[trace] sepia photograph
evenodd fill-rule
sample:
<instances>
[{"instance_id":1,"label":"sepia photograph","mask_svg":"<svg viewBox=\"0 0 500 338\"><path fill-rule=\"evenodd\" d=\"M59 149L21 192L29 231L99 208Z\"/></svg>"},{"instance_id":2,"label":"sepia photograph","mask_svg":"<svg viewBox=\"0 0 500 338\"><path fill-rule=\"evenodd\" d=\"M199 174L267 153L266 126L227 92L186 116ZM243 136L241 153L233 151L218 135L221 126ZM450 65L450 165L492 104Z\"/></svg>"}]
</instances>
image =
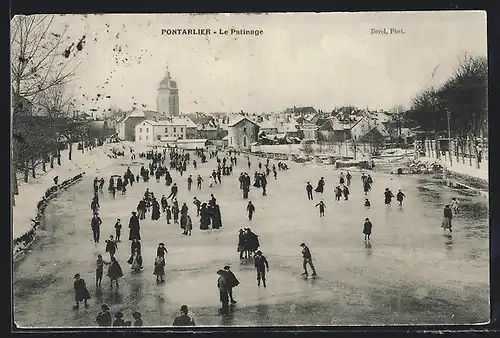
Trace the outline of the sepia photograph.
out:
<instances>
[{"instance_id":1,"label":"sepia photograph","mask_svg":"<svg viewBox=\"0 0 500 338\"><path fill-rule=\"evenodd\" d=\"M13 329L62 328L90 329L228 327L450 325L473 325L490 323L487 16L485 11L162 14L40 14L13 16L10 27L11 85L11 197Z\"/></svg>"}]
</instances>

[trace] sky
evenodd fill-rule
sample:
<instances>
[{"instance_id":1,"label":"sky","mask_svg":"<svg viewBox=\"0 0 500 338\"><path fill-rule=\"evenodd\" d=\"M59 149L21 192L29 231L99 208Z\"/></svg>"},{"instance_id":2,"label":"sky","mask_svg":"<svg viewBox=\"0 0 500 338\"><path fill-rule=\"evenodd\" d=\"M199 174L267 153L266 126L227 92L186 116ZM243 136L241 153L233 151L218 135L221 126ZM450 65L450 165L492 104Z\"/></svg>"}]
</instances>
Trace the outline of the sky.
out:
<instances>
[{"instance_id":1,"label":"sky","mask_svg":"<svg viewBox=\"0 0 500 338\"><path fill-rule=\"evenodd\" d=\"M57 15L53 23L55 29L68 25L67 35L76 40L85 34L85 41L81 63L71 84L73 94L83 109L95 108L100 111L112 107L129 110L134 106L155 110L157 87L168 69L179 87L180 113L205 112L272 112L295 106L309 106L328 111L338 106L349 105L373 109L389 109L396 105L408 106L413 96L424 88L442 83L451 76L462 54L487 56L486 12L442 12L329 13L253 14L188 15L184 14L98 15ZM161 35L162 29L176 29L201 28L216 31L234 28L263 30L263 35ZM372 28L389 32L391 28L403 30L405 34L372 34ZM98 94L109 99L101 99L96 103L91 101Z\"/></svg>"}]
</instances>

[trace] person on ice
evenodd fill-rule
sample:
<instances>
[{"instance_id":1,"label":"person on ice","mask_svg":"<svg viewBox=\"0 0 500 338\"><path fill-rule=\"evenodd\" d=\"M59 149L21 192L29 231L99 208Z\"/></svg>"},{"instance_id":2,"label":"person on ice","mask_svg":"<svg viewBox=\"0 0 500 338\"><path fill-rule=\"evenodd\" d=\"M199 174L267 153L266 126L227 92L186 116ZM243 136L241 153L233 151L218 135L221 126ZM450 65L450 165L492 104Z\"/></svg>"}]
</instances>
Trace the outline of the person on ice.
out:
<instances>
[{"instance_id":1,"label":"person on ice","mask_svg":"<svg viewBox=\"0 0 500 338\"><path fill-rule=\"evenodd\" d=\"M134 319L135 320L133 324L134 327L141 327L143 326L143 322L141 313L136 311L132 313L132 316Z\"/></svg>"},{"instance_id":2,"label":"person on ice","mask_svg":"<svg viewBox=\"0 0 500 338\"><path fill-rule=\"evenodd\" d=\"M132 212L132 215L129 220L129 240L133 240L135 239L139 240L141 239L140 232L140 224L138 216L137 218L137 214L134 210L134 212Z\"/></svg>"},{"instance_id":3,"label":"person on ice","mask_svg":"<svg viewBox=\"0 0 500 338\"><path fill-rule=\"evenodd\" d=\"M350 186L351 181L352 177L352 176L349 172L349 170L346 175L346 185L349 186Z\"/></svg>"},{"instance_id":4,"label":"person on ice","mask_svg":"<svg viewBox=\"0 0 500 338\"><path fill-rule=\"evenodd\" d=\"M114 226L115 230L115 234L116 242L121 242L120 239L121 235L121 231L122 227L121 220L118 218Z\"/></svg>"},{"instance_id":5,"label":"person on ice","mask_svg":"<svg viewBox=\"0 0 500 338\"><path fill-rule=\"evenodd\" d=\"M253 219L253 215L255 211L255 206L251 203L253 202L249 201L246 210L247 208L248 215L248 219L251 220Z\"/></svg>"},{"instance_id":6,"label":"person on ice","mask_svg":"<svg viewBox=\"0 0 500 338\"><path fill-rule=\"evenodd\" d=\"M450 206L454 214L459 214L459 207L460 203L456 197L452 198L451 204Z\"/></svg>"},{"instance_id":7,"label":"person on ice","mask_svg":"<svg viewBox=\"0 0 500 338\"><path fill-rule=\"evenodd\" d=\"M239 280L238 280L234 274L230 269L230 266L227 265L223 267L226 274L227 288L228 295L230 300L231 304L236 304L237 302L233 297L233 293L232 289L240 284Z\"/></svg>"},{"instance_id":8,"label":"person on ice","mask_svg":"<svg viewBox=\"0 0 500 338\"><path fill-rule=\"evenodd\" d=\"M342 190L340 186L336 186L334 190L335 199L336 201L340 201L340 199L342 195Z\"/></svg>"},{"instance_id":9,"label":"person on ice","mask_svg":"<svg viewBox=\"0 0 500 338\"><path fill-rule=\"evenodd\" d=\"M198 175L197 180L197 189L202 189L202 184L203 180L201 176L202 175Z\"/></svg>"},{"instance_id":10,"label":"person on ice","mask_svg":"<svg viewBox=\"0 0 500 338\"><path fill-rule=\"evenodd\" d=\"M320 201L317 205L316 203L316 207L319 207L319 213L320 217L324 217L325 213L325 210L326 206L323 201Z\"/></svg>"},{"instance_id":11,"label":"person on ice","mask_svg":"<svg viewBox=\"0 0 500 338\"><path fill-rule=\"evenodd\" d=\"M186 218L186 227L184 233L186 235L191 236L193 226L192 224L192 220L190 215L187 215Z\"/></svg>"},{"instance_id":12,"label":"person on ice","mask_svg":"<svg viewBox=\"0 0 500 338\"><path fill-rule=\"evenodd\" d=\"M402 207L403 202L404 198L406 198L405 194L400 190L398 190L398 192L396 196L396 200L399 202L399 206Z\"/></svg>"},{"instance_id":13,"label":"person on ice","mask_svg":"<svg viewBox=\"0 0 500 338\"><path fill-rule=\"evenodd\" d=\"M163 194L160 201L162 209L162 213L165 213L166 211L167 205L168 207L168 202L166 196L164 195Z\"/></svg>"},{"instance_id":14,"label":"person on ice","mask_svg":"<svg viewBox=\"0 0 500 338\"><path fill-rule=\"evenodd\" d=\"M123 316L124 316L122 312L119 311L115 313L115 320L114 320L112 325L113 327L117 327L126 326L126 324L124 320L123 321Z\"/></svg>"},{"instance_id":15,"label":"person on ice","mask_svg":"<svg viewBox=\"0 0 500 338\"><path fill-rule=\"evenodd\" d=\"M171 198L172 198L173 201L174 199L174 197L175 199L178 193L178 188L175 182L171 188L171 192L168 197L167 195L167 200Z\"/></svg>"},{"instance_id":16,"label":"person on ice","mask_svg":"<svg viewBox=\"0 0 500 338\"><path fill-rule=\"evenodd\" d=\"M369 241L370 240L370 236L372 232L372 228L373 226L369 218L365 218L365 220L363 228L364 239Z\"/></svg>"},{"instance_id":17,"label":"person on ice","mask_svg":"<svg viewBox=\"0 0 500 338\"><path fill-rule=\"evenodd\" d=\"M88 289L87 289L85 281L81 278L79 273L78 273L74 275L75 282L74 280L75 299L76 303L74 307L74 309L78 309L79 307L79 302L84 301L84 305L86 309L88 306L87 300L91 298Z\"/></svg>"},{"instance_id":18,"label":"person on ice","mask_svg":"<svg viewBox=\"0 0 500 338\"><path fill-rule=\"evenodd\" d=\"M200 211L201 203L195 196L193 199L193 203L196 207L197 212L197 216L200 216Z\"/></svg>"},{"instance_id":19,"label":"person on ice","mask_svg":"<svg viewBox=\"0 0 500 338\"><path fill-rule=\"evenodd\" d=\"M159 257L164 258L168 251L165 247L164 243L159 243L157 250L157 257Z\"/></svg>"},{"instance_id":20,"label":"person on ice","mask_svg":"<svg viewBox=\"0 0 500 338\"><path fill-rule=\"evenodd\" d=\"M97 321L98 326L111 326L112 324L112 317L111 315L109 306L105 304L101 304L101 310L98 314L96 318L96 323Z\"/></svg>"},{"instance_id":21,"label":"person on ice","mask_svg":"<svg viewBox=\"0 0 500 338\"><path fill-rule=\"evenodd\" d=\"M176 317L173 322L172 326L195 326L195 322L193 318L188 315L188 309L187 305L182 305L180 309L181 315Z\"/></svg>"},{"instance_id":22,"label":"person on ice","mask_svg":"<svg viewBox=\"0 0 500 338\"><path fill-rule=\"evenodd\" d=\"M221 314L227 314L229 310L229 300L227 284L227 279L226 274L223 269L222 271L221 269L216 272L219 276L217 283L217 286L219 290L220 300L222 306L219 310L220 315Z\"/></svg>"},{"instance_id":23,"label":"person on ice","mask_svg":"<svg viewBox=\"0 0 500 338\"><path fill-rule=\"evenodd\" d=\"M313 187L310 182L307 182L306 189L308 200L313 200Z\"/></svg>"},{"instance_id":24,"label":"person on ice","mask_svg":"<svg viewBox=\"0 0 500 338\"><path fill-rule=\"evenodd\" d=\"M180 223L179 222L179 216L180 210L178 206L177 200L174 200L174 202L172 208L173 222L176 224Z\"/></svg>"},{"instance_id":25,"label":"person on ice","mask_svg":"<svg viewBox=\"0 0 500 338\"><path fill-rule=\"evenodd\" d=\"M317 186L315 190L315 192L319 193L323 193L325 184L324 178L322 176L321 178L318 182Z\"/></svg>"},{"instance_id":26,"label":"person on ice","mask_svg":"<svg viewBox=\"0 0 500 338\"><path fill-rule=\"evenodd\" d=\"M91 221L91 227L93 234L93 238L95 243L99 243L100 235L100 227L102 223L102 221L100 217L99 218L98 213L95 213Z\"/></svg>"},{"instance_id":27,"label":"person on ice","mask_svg":"<svg viewBox=\"0 0 500 338\"><path fill-rule=\"evenodd\" d=\"M451 234L452 230L452 225L451 221L453 218L453 214L451 209L449 205L445 205L444 212L443 210L444 216L442 223L443 230L446 231L447 228Z\"/></svg>"},{"instance_id":28,"label":"person on ice","mask_svg":"<svg viewBox=\"0 0 500 338\"><path fill-rule=\"evenodd\" d=\"M390 206L391 204L392 199L394 196L392 192L387 188L385 188L384 197L384 201L385 205L386 205Z\"/></svg>"},{"instance_id":29,"label":"person on ice","mask_svg":"<svg viewBox=\"0 0 500 338\"><path fill-rule=\"evenodd\" d=\"M190 175L187 180L188 190L191 190L191 188L193 181L192 175Z\"/></svg>"},{"instance_id":30,"label":"person on ice","mask_svg":"<svg viewBox=\"0 0 500 338\"><path fill-rule=\"evenodd\" d=\"M300 246L302 247L303 267L304 272L301 274L306 277L308 276L307 265L309 265L312 270L312 277L315 277L317 274L314 266L312 260L312 255L309 248L308 247L305 243L301 243Z\"/></svg>"},{"instance_id":31,"label":"person on ice","mask_svg":"<svg viewBox=\"0 0 500 338\"><path fill-rule=\"evenodd\" d=\"M160 219L161 215L160 210L160 206L156 198L153 198L152 201L152 208L151 219L156 221Z\"/></svg>"},{"instance_id":32,"label":"person on ice","mask_svg":"<svg viewBox=\"0 0 500 338\"><path fill-rule=\"evenodd\" d=\"M344 196L344 200L347 201L348 199L348 197L350 193L348 187L345 185L344 184L342 191L342 192Z\"/></svg>"},{"instance_id":33,"label":"person on ice","mask_svg":"<svg viewBox=\"0 0 500 338\"><path fill-rule=\"evenodd\" d=\"M104 242L106 242L105 252L108 252L110 257L110 258L114 257L118 247L113 237L113 235L110 235L110 238Z\"/></svg>"},{"instance_id":34,"label":"person on ice","mask_svg":"<svg viewBox=\"0 0 500 338\"><path fill-rule=\"evenodd\" d=\"M96 266L96 288L101 287L101 284L103 275L103 271L104 265L109 265L110 263L103 260L103 258L101 254L100 253L97 257Z\"/></svg>"},{"instance_id":35,"label":"person on ice","mask_svg":"<svg viewBox=\"0 0 500 338\"><path fill-rule=\"evenodd\" d=\"M166 209L166 220L167 224L170 224L170 222L172 219L172 214L170 206L167 206Z\"/></svg>"},{"instance_id":36,"label":"person on ice","mask_svg":"<svg viewBox=\"0 0 500 338\"><path fill-rule=\"evenodd\" d=\"M115 283L117 288L119 285L118 280L123 276L123 272L121 267L115 257L112 257L108 269L108 274L107 274L110 279L110 287L113 287L113 280Z\"/></svg>"},{"instance_id":37,"label":"person on ice","mask_svg":"<svg viewBox=\"0 0 500 338\"><path fill-rule=\"evenodd\" d=\"M265 256L263 256L262 251L258 250L255 254L254 261L254 265L257 272L257 286L260 286L260 283L261 279L263 283L263 287L266 288L266 271L269 272L269 265L267 260Z\"/></svg>"},{"instance_id":38,"label":"person on ice","mask_svg":"<svg viewBox=\"0 0 500 338\"><path fill-rule=\"evenodd\" d=\"M165 271L164 269L165 265L165 261L164 257L158 256L157 256L154 263L154 269L153 273L156 277L156 282L159 283L163 283L164 281Z\"/></svg>"},{"instance_id":39,"label":"person on ice","mask_svg":"<svg viewBox=\"0 0 500 338\"><path fill-rule=\"evenodd\" d=\"M364 206L368 209L370 208L371 204L369 200L370 199L365 199Z\"/></svg>"}]
</instances>

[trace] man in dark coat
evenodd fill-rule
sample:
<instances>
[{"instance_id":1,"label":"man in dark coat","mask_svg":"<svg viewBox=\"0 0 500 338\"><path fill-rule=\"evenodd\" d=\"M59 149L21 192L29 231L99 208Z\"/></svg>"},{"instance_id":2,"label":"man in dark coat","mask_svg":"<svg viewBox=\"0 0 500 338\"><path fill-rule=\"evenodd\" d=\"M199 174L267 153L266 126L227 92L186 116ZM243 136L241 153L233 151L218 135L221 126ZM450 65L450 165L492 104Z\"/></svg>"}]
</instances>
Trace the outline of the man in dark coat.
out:
<instances>
[{"instance_id":1,"label":"man in dark coat","mask_svg":"<svg viewBox=\"0 0 500 338\"><path fill-rule=\"evenodd\" d=\"M129 227L130 231L129 236L129 240L135 240L133 239L141 240L140 231L140 225L139 220L137 216L137 212L133 211L129 221Z\"/></svg>"},{"instance_id":2,"label":"man in dark coat","mask_svg":"<svg viewBox=\"0 0 500 338\"><path fill-rule=\"evenodd\" d=\"M312 274L313 277L317 276L315 268L312 261L312 255L309 248L308 247L305 243L301 243L300 246L302 247L303 267L304 271L302 275L307 277L308 275L307 266L308 264L311 268L313 273Z\"/></svg>"},{"instance_id":3,"label":"man in dark coat","mask_svg":"<svg viewBox=\"0 0 500 338\"><path fill-rule=\"evenodd\" d=\"M313 187L310 182L307 182L306 188L308 200L313 200Z\"/></svg>"},{"instance_id":4,"label":"man in dark coat","mask_svg":"<svg viewBox=\"0 0 500 338\"><path fill-rule=\"evenodd\" d=\"M250 255L254 253L260 246L259 240L257 235L251 231L252 230L248 228L246 229L247 233L247 249Z\"/></svg>"},{"instance_id":5,"label":"man in dark coat","mask_svg":"<svg viewBox=\"0 0 500 338\"><path fill-rule=\"evenodd\" d=\"M248 218L250 220L252 220L254 212L255 212L255 206L251 203L253 202L249 201L247 206Z\"/></svg>"},{"instance_id":6,"label":"man in dark coat","mask_svg":"<svg viewBox=\"0 0 500 338\"><path fill-rule=\"evenodd\" d=\"M95 243L99 243L100 235L100 225L102 224L102 220L101 219L98 215L98 213L94 213L94 215L91 221L91 226L93 233L93 238Z\"/></svg>"},{"instance_id":7,"label":"man in dark coat","mask_svg":"<svg viewBox=\"0 0 500 338\"><path fill-rule=\"evenodd\" d=\"M219 276L217 283L217 286L219 290L220 300L222 306L219 310L219 313L223 314L227 314L229 309L229 301L227 285L226 276L227 276L224 270L218 270L217 273Z\"/></svg>"},{"instance_id":8,"label":"man in dark coat","mask_svg":"<svg viewBox=\"0 0 500 338\"><path fill-rule=\"evenodd\" d=\"M231 304L234 304L238 302L233 298L233 294L232 289L240 284L239 280L238 280L234 274L230 269L230 266L225 265L224 270L226 274L226 285L227 291Z\"/></svg>"},{"instance_id":9,"label":"man in dark coat","mask_svg":"<svg viewBox=\"0 0 500 338\"><path fill-rule=\"evenodd\" d=\"M255 255L254 260L254 265L257 271L257 278L258 286L260 286L260 281L262 280L264 288L266 287L266 271L269 271L269 265L267 259L263 256L261 251L259 250L258 250Z\"/></svg>"},{"instance_id":10,"label":"man in dark coat","mask_svg":"<svg viewBox=\"0 0 500 338\"><path fill-rule=\"evenodd\" d=\"M181 311L181 315L176 317L173 322L172 326L195 326L195 323L193 318L188 315L188 309L187 305L182 305L180 311Z\"/></svg>"}]
</instances>

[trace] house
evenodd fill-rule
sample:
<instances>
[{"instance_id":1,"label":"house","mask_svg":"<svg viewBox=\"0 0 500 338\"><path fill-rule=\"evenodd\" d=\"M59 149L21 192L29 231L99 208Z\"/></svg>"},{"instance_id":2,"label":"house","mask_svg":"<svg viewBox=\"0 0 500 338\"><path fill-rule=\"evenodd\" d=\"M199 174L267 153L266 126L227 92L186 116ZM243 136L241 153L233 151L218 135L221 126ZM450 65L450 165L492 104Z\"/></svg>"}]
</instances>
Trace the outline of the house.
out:
<instances>
[{"instance_id":1,"label":"house","mask_svg":"<svg viewBox=\"0 0 500 338\"><path fill-rule=\"evenodd\" d=\"M145 120L135 126L135 142L149 142L161 140L163 138L186 139L186 131L185 124L182 124L165 120L158 121L150 120Z\"/></svg>"},{"instance_id":2,"label":"house","mask_svg":"<svg viewBox=\"0 0 500 338\"><path fill-rule=\"evenodd\" d=\"M174 117L170 118L170 121L175 123L184 125L185 127L186 132L185 139L197 139L198 137L198 125L193 122L190 118L185 116L180 116L182 117Z\"/></svg>"},{"instance_id":3,"label":"house","mask_svg":"<svg viewBox=\"0 0 500 338\"><path fill-rule=\"evenodd\" d=\"M129 141L135 141L135 127L140 123L146 120L164 120L165 118L163 115L153 111L147 110L133 109L131 112L125 113L123 117L116 124L116 128L117 134L119 139Z\"/></svg>"},{"instance_id":4,"label":"house","mask_svg":"<svg viewBox=\"0 0 500 338\"><path fill-rule=\"evenodd\" d=\"M302 135L301 135L304 141L316 141L317 137L317 131L318 127L315 124L311 123L305 123L300 126L301 132L302 130Z\"/></svg>"},{"instance_id":5,"label":"house","mask_svg":"<svg viewBox=\"0 0 500 338\"><path fill-rule=\"evenodd\" d=\"M278 132L278 126L274 123L271 121L265 119L260 123L259 124L259 130L269 134L277 134Z\"/></svg>"},{"instance_id":6,"label":"house","mask_svg":"<svg viewBox=\"0 0 500 338\"><path fill-rule=\"evenodd\" d=\"M250 144L258 141L259 125L252 121L245 116L234 123L230 124L228 130L229 141L228 143L229 147L233 147L236 149L250 149Z\"/></svg>"}]
</instances>

